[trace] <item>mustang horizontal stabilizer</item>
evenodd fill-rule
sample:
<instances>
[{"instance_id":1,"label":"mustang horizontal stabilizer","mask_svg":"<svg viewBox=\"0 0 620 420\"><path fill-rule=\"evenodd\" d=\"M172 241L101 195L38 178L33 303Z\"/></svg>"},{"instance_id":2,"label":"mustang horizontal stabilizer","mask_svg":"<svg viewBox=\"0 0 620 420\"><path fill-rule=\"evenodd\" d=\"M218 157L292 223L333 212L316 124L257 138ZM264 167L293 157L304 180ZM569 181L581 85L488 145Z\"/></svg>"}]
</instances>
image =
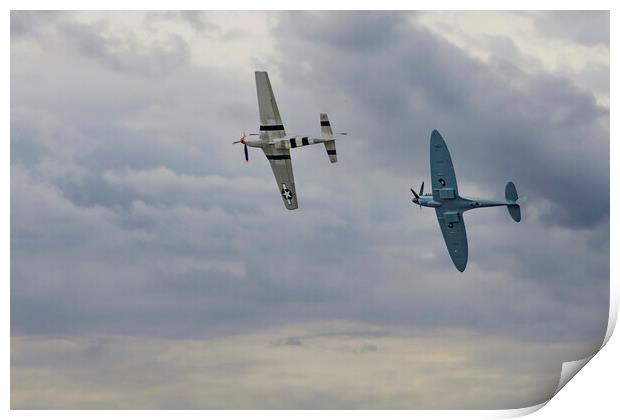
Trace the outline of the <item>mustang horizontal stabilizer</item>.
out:
<instances>
[{"instance_id":1,"label":"mustang horizontal stabilizer","mask_svg":"<svg viewBox=\"0 0 620 420\"><path fill-rule=\"evenodd\" d=\"M326 113L321 113L320 116L321 131L324 142L325 148L331 162L333 163L337 162L337 157L336 144L332 129L328 117Z\"/></svg>"}]
</instances>

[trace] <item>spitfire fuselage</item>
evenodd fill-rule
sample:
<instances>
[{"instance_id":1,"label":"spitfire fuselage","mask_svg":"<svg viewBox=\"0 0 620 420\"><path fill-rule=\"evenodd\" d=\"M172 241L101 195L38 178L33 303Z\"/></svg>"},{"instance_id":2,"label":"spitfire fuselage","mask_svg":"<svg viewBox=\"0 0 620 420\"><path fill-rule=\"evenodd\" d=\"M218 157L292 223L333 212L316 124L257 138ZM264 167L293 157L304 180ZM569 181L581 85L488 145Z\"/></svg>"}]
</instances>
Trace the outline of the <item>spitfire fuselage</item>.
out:
<instances>
[{"instance_id":1,"label":"spitfire fuselage","mask_svg":"<svg viewBox=\"0 0 620 420\"><path fill-rule=\"evenodd\" d=\"M429 207L439 207L443 204L439 202L434 200L433 199L432 195L422 195L417 201L417 202L420 206ZM416 203L416 199L411 200L415 203Z\"/></svg>"},{"instance_id":2,"label":"spitfire fuselage","mask_svg":"<svg viewBox=\"0 0 620 420\"><path fill-rule=\"evenodd\" d=\"M515 204L514 201L484 200L474 200L458 197L456 199L435 201L432 195L423 195L416 201L420 206L427 207L437 208L441 207L446 208L465 211L477 208L503 206ZM411 200L415 203L416 199Z\"/></svg>"}]
</instances>

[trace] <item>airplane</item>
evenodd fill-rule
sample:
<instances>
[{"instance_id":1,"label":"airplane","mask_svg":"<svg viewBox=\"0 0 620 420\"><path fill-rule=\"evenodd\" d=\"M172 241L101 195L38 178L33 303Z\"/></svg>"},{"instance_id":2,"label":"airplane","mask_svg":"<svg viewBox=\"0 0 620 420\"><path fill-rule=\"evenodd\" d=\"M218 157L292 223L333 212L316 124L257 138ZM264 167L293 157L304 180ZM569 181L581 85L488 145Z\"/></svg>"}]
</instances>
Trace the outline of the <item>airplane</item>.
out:
<instances>
[{"instance_id":1,"label":"airplane","mask_svg":"<svg viewBox=\"0 0 620 420\"><path fill-rule=\"evenodd\" d=\"M428 207L435 208L436 214L448 251L455 266L461 273L465 270L468 259L468 244L463 215L465 211L485 207L506 206L511 217L516 222L521 221L521 210L518 202L519 198L514 183L508 182L505 188L505 200L473 200L461 197L458 191L457 182L449 150L442 136L437 130L433 130L430 140L430 159L432 186L432 194L424 194L424 182L422 182L419 193L411 188L414 197L411 201L422 207Z\"/></svg>"},{"instance_id":2,"label":"airplane","mask_svg":"<svg viewBox=\"0 0 620 420\"><path fill-rule=\"evenodd\" d=\"M298 204L290 153L291 149L320 143L324 144L329 160L333 163L337 162L336 141L326 112L320 114L320 122L322 138L313 138L306 136L287 137L278 108L267 71L256 71L255 75L259 110L260 120L260 133L250 133L249 136L259 136L257 140L248 139L244 131L241 138L232 144L244 144L245 162L249 161L248 147L261 148L270 164L286 209L293 210L298 208ZM340 135L347 135L347 133L336 133Z\"/></svg>"}]
</instances>

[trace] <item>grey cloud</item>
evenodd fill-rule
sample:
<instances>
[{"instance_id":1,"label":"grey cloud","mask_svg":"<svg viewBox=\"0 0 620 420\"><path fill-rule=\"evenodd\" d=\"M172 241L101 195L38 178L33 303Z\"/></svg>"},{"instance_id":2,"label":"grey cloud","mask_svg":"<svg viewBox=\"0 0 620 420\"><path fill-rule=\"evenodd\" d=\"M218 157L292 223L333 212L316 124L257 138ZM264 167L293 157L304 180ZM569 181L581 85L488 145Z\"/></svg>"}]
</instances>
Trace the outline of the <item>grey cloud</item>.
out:
<instances>
[{"instance_id":1,"label":"grey cloud","mask_svg":"<svg viewBox=\"0 0 620 420\"><path fill-rule=\"evenodd\" d=\"M292 336L290 336L286 338L285 343L286 345L293 346L302 346L303 344L300 338L298 337Z\"/></svg>"},{"instance_id":2,"label":"grey cloud","mask_svg":"<svg viewBox=\"0 0 620 420\"><path fill-rule=\"evenodd\" d=\"M296 26L295 36L314 39L318 45L328 45L332 48L349 54L354 53L366 53L371 52L388 44L399 31L400 27L404 22L398 14L380 11L375 13L357 12L349 12L345 13L337 12L326 13L319 11L310 11L300 12L295 11L285 13L285 20L292 23L298 21L304 23Z\"/></svg>"},{"instance_id":3,"label":"grey cloud","mask_svg":"<svg viewBox=\"0 0 620 420\"><path fill-rule=\"evenodd\" d=\"M187 43L181 36L173 34L160 41L155 41L148 45L141 44L131 32L117 34L110 31L105 32L105 26L100 25L96 26L72 22L63 24L58 28L64 40L70 40L82 54L97 60L109 69L144 76L159 76L167 74L188 62L189 58L189 47Z\"/></svg>"},{"instance_id":4,"label":"grey cloud","mask_svg":"<svg viewBox=\"0 0 620 420\"><path fill-rule=\"evenodd\" d=\"M560 271L556 281L544 283L552 292L559 287L575 291L570 300L574 306L564 308L560 303L567 298L540 295L540 286L501 281L501 274L485 273L485 289L470 284L482 275L474 266L467 275L469 282L452 289L451 280L441 273L447 268L442 259L430 265L415 257L414 248L402 256L435 279L431 284L402 272L402 263L382 250L386 241L367 233L357 233L350 227L318 218L302 230L280 220L281 234L267 232L252 222L257 210L246 213L225 212L217 207L204 209L168 204L134 201L127 210L77 206L56 192L25 177L14 166L12 183L13 209L31 208L30 212L22 212L13 226L12 249L13 260L12 313L17 331L51 331L74 332L98 330L109 333L127 333L138 330L159 336L183 336L220 334L242 328L270 325L280 319L292 320L341 318L396 325L472 325L501 334L507 325L515 325L510 334L538 340L574 335L578 323L580 334L598 338L602 325L598 316L577 317L570 323L561 322L599 288L593 287L584 295L577 282L567 282ZM53 263L67 251L78 260L71 266L59 267ZM338 239L349 244L336 252L324 242ZM64 284L72 289L71 305L62 305ZM248 195L243 193L226 205L238 208ZM432 244L440 258L444 256L443 245L438 237ZM295 253L300 238L311 253ZM437 306L434 296L443 288L442 306ZM512 300L512 296L527 296L528 305ZM394 232L387 231L392 238L405 221L394 223ZM416 233L429 236L436 232L429 216L428 234ZM36 287L43 279L42 272L51 288ZM44 253L51 247L59 249L48 258ZM502 261L502 254L492 254L490 260ZM480 249L486 241L473 235ZM104 317L99 316L106 306L112 313ZM547 248L553 250L562 243L557 240ZM586 261L582 268L588 273L592 263ZM280 250L273 254L273 236ZM107 295L100 304L91 301ZM486 305L475 304L481 298L485 298ZM375 260L374 268L363 261ZM47 218L35 216L41 210ZM542 273L535 265L531 272ZM36 258L25 266L26 258ZM553 265L564 264L561 257ZM276 210L269 208L263 217ZM135 305L138 292L141 304Z\"/></svg>"},{"instance_id":5,"label":"grey cloud","mask_svg":"<svg viewBox=\"0 0 620 420\"><path fill-rule=\"evenodd\" d=\"M161 77L187 64L190 55L189 46L183 37L178 34L167 33L150 41L141 40L132 29L121 31L112 29L109 23L103 19L87 23L74 19L70 13L59 12L20 11L11 14L12 37L16 40L26 36L36 40L42 49L55 49L61 52L68 48L72 48L85 57L94 60L109 70L127 73L144 77Z\"/></svg>"},{"instance_id":6,"label":"grey cloud","mask_svg":"<svg viewBox=\"0 0 620 420\"><path fill-rule=\"evenodd\" d=\"M202 34L208 33L219 30L219 26L205 17L206 13L205 11L190 10L183 10L181 11L153 11L146 13L144 20L146 25L151 29L156 30L159 22L168 20L173 21L183 22L187 24L196 31Z\"/></svg>"},{"instance_id":7,"label":"grey cloud","mask_svg":"<svg viewBox=\"0 0 620 420\"><path fill-rule=\"evenodd\" d=\"M551 11L543 13L538 13L537 17L534 21L536 28L541 34L578 42L590 46L598 44L609 46L610 36L610 22L609 11Z\"/></svg>"},{"instance_id":8,"label":"grey cloud","mask_svg":"<svg viewBox=\"0 0 620 420\"><path fill-rule=\"evenodd\" d=\"M13 40L25 37L31 37L42 43L45 39L42 29L49 26L51 22L59 22L66 18L70 19L70 14L62 11L37 11L11 10L10 23L11 37Z\"/></svg>"},{"instance_id":9,"label":"grey cloud","mask_svg":"<svg viewBox=\"0 0 620 420\"><path fill-rule=\"evenodd\" d=\"M376 352L380 350L379 349L376 345L372 344L368 344L366 343L362 345L358 351L360 353Z\"/></svg>"}]
</instances>

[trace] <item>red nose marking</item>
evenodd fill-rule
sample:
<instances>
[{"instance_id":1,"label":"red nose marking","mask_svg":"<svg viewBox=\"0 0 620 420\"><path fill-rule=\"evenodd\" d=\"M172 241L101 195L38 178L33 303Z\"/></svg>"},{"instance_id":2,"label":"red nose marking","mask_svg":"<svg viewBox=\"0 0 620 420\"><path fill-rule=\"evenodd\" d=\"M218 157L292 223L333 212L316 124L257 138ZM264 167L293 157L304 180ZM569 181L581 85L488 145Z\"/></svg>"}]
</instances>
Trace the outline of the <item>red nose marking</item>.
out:
<instances>
[{"instance_id":1,"label":"red nose marking","mask_svg":"<svg viewBox=\"0 0 620 420\"><path fill-rule=\"evenodd\" d=\"M240 137L240 142L243 144L245 144L246 137L245 136L241 136L243 137Z\"/></svg>"}]
</instances>

